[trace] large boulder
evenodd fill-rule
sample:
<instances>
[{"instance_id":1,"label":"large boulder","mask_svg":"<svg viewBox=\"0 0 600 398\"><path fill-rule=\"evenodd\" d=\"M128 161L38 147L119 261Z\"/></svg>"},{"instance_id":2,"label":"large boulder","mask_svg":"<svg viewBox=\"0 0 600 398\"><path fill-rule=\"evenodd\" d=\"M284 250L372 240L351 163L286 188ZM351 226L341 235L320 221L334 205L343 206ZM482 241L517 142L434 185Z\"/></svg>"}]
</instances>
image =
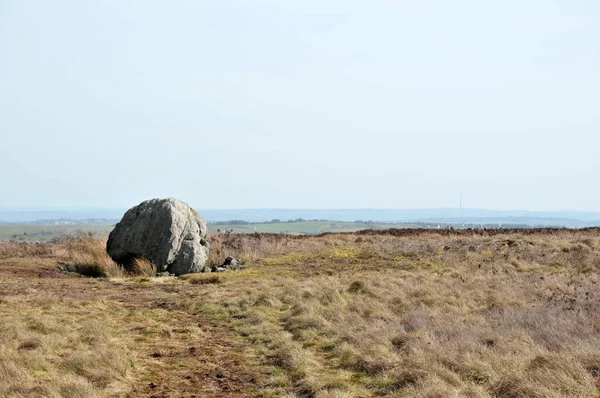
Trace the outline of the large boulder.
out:
<instances>
[{"instance_id":1,"label":"large boulder","mask_svg":"<svg viewBox=\"0 0 600 398\"><path fill-rule=\"evenodd\" d=\"M107 244L107 252L114 261L126 267L130 265L135 258L145 258L156 264L158 272L167 272L177 275L211 271L206 265L208 257L207 227L205 219L187 204L177 199L150 199L128 210L109 236Z\"/></svg>"}]
</instances>

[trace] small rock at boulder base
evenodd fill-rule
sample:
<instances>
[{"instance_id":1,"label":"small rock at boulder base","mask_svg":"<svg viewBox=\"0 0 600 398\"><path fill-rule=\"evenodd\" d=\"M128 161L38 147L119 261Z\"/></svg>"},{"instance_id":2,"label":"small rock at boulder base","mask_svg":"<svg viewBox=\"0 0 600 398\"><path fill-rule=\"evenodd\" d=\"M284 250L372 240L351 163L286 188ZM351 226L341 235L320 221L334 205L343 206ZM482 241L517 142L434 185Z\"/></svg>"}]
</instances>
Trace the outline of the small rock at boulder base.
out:
<instances>
[{"instance_id":1,"label":"small rock at boulder base","mask_svg":"<svg viewBox=\"0 0 600 398\"><path fill-rule=\"evenodd\" d=\"M239 260L231 256L230 256L225 259L223 266L232 270L238 270L242 268L243 263Z\"/></svg>"},{"instance_id":2,"label":"small rock at boulder base","mask_svg":"<svg viewBox=\"0 0 600 398\"><path fill-rule=\"evenodd\" d=\"M68 264L60 263L59 265L61 269L62 270L68 272L76 272L76 268L73 266Z\"/></svg>"},{"instance_id":3,"label":"small rock at boulder base","mask_svg":"<svg viewBox=\"0 0 600 398\"><path fill-rule=\"evenodd\" d=\"M158 273L168 272L175 275L202 272L210 272L210 268L206 264L209 252L208 243L206 239L207 227L205 219L187 204L177 199L169 198L148 200L128 210L109 236L107 244L107 252L114 261L127 267L131 265L135 258L145 258L156 264Z\"/></svg>"}]
</instances>

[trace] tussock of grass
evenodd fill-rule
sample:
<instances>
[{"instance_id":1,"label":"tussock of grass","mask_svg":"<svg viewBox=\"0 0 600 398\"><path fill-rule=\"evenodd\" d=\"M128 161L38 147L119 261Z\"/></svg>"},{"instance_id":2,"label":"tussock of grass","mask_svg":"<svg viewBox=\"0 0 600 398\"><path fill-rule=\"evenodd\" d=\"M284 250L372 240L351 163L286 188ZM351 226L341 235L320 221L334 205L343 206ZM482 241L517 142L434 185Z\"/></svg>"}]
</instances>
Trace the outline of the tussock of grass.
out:
<instances>
[{"instance_id":1,"label":"tussock of grass","mask_svg":"<svg viewBox=\"0 0 600 398\"><path fill-rule=\"evenodd\" d=\"M222 282L221 278L219 275L215 275L207 274L205 275L200 274L196 275L188 276L187 280L192 284L202 285L209 284L218 284Z\"/></svg>"},{"instance_id":2,"label":"tussock of grass","mask_svg":"<svg viewBox=\"0 0 600 398\"><path fill-rule=\"evenodd\" d=\"M147 277L152 277L156 276L157 271L157 267L152 261L142 258L135 258L128 272L131 275Z\"/></svg>"},{"instance_id":3,"label":"tussock of grass","mask_svg":"<svg viewBox=\"0 0 600 398\"><path fill-rule=\"evenodd\" d=\"M120 278L126 276L125 270L112 260L106 251L105 241L91 237L84 236L67 240L65 244L69 254L69 261L78 273L86 276L95 277L109 277Z\"/></svg>"},{"instance_id":4,"label":"tussock of grass","mask_svg":"<svg viewBox=\"0 0 600 398\"><path fill-rule=\"evenodd\" d=\"M136 258L127 269L114 262L106 252L106 241L102 239L96 238L89 236L79 236L81 237L64 239L62 243L66 250L68 263L75 268L76 272L86 276L93 277L122 278L135 276L146 277L152 277L156 276L157 268L151 261L144 258Z\"/></svg>"}]
</instances>

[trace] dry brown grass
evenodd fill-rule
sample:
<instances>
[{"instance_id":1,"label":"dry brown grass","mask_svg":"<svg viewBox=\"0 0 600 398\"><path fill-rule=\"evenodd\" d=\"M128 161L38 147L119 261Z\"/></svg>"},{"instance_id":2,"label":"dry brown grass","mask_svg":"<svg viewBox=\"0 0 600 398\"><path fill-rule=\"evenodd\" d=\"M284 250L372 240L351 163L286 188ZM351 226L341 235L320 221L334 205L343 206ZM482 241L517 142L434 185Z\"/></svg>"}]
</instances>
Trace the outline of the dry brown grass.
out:
<instances>
[{"instance_id":1,"label":"dry brown grass","mask_svg":"<svg viewBox=\"0 0 600 398\"><path fill-rule=\"evenodd\" d=\"M210 252L209 263L212 265L221 265L228 256L232 256L245 261L255 261L271 255L283 254L296 247L299 242L307 240L300 236L273 234L218 234L209 237L210 245Z\"/></svg>"},{"instance_id":2,"label":"dry brown grass","mask_svg":"<svg viewBox=\"0 0 600 398\"><path fill-rule=\"evenodd\" d=\"M54 253L55 246L50 244L44 243L16 242L0 241L0 259L15 257L43 257L53 255Z\"/></svg>"},{"instance_id":3,"label":"dry brown grass","mask_svg":"<svg viewBox=\"0 0 600 398\"><path fill-rule=\"evenodd\" d=\"M492 235L457 233L413 232L408 236L358 234L299 237L272 235L234 235L211 237L211 261L220 262L229 254L246 261L245 271L176 278L74 278L43 283L53 259L46 255L12 258L5 263L18 268L0 275L0 312L10 328L0 328L0 378L7 381L0 389L0 396L61 396L61 386L72 382L77 391L70 396L244 396L256 394L252 383L238 374L254 375L262 397L485 397L489 398L536 397L600 397L600 233L596 231L552 231L532 234L511 232ZM103 241L82 242L68 246L70 259L85 252L93 259L82 263L102 263ZM103 362L84 336L97 336L103 349L119 351L120 359ZM42 307L50 288L84 297ZM100 364L98 377L93 363L77 359L79 351L68 348L63 337ZM31 279L18 279L26 264L32 267ZM50 374L37 373L36 363L43 364Z\"/></svg>"},{"instance_id":4,"label":"dry brown grass","mask_svg":"<svg viewBox=\"0 0 600 398\"><path fill-rule=\"evenodd\" d=\"M184 279L187 279L190 283L199 285L212 284L218 284L222 281L219 275L211 274L197 274L195 275L191 275Z\"/></svg>"},{"instance_id":5,"label":"dry brown grass","mask_svg":"<svg viewBox=\"0 0 600 398\"><path fill-rule=\"evenodd\" d=\"M143 258L136 258L129 267L125 268L114 262L106 252L106 240L92 237L93 236L81 236L74 238L67 238L55 243L57 247L62 247L64 252L64 261L73 266L77 272L83 275L93 277L121 278L130 277L152 277L156 276L157 270L157 266L147 259Z\"/></svg>"},{"instance_id":6,"label":"dry brown grass","mask_svg":"<svg viewBox=\"0 0 600 398\"><path fill-rule=\"evenodd\" d=\"M86 276L97 277L113 277L117 278L126 276L126 271L111 259L106 252L106 245L104 240L84 236L65 240L63 244L68 252L68 260L78 273Z\"/></svg>"},{"instance_id":7,"label":"dry brown grass","mask_svg":"<svg viewBox=\"0 0 600 398\"><path fill-rule=\"evenodd\" d=\"M102 314L107 308L101 304L87 306L73 305L51 296L43 296L36 300L24 300L18 297L3 298L0 307L0 315L3 320L0 331L0 397L111 397L124 396L132 387L132 374L135 368L135 360L130 351L115 338L113 326Z\"/></svg>"},{"instance_id":8,"label":"dry brown grass","mask_svg":"<svg viewBox=\"0 0 600 398\"><path fill-rule=\"evenodd\" d=\"M189 311L208 314L231 323L264 360L275 368L264 394L278 396L288 393L303 396L484 397L600 397L600 292L598 288L600 264L600 240L596 232L573 233L559 230L554 234L478 236L423 234L405 237L386 235L365 236L333 235L310 238L284 237L276 245L268 238L237 236L234 248L242 258L247 248L258 242L263 252L252 252L247 275L224 274L222 284L204 292L202 302L189 303Z\"/></svg>"},{"instance_id":9,"label":"dry brown grass","mask_svg":"<svg viewBox=\"0 0 600 398\"><path fill-rule=\"evenodd\" d=\"M191 284L175 278L88 278L60 270L55 263L65 260L62 255L55 257L29 257L0 260L0 397L7 397L193 397L257 396L256 385L262 371L247 354L242 344L234 338L229 328L216 324L209 318L196 316L182 311L178 302L188 295Z\"/></svg>"},{"instance_id":10,"label":"dry brown grass","mask_svg":"<svg viewBox=\"0 0 600 398\"><path fill-rule=\"evenodd\" d=\"M143 258L135 258L127 274L132 275L146 277L152 277L156 276L157 270L157 266L151 261L147 259Z\"/></svg>"}]
</instances>

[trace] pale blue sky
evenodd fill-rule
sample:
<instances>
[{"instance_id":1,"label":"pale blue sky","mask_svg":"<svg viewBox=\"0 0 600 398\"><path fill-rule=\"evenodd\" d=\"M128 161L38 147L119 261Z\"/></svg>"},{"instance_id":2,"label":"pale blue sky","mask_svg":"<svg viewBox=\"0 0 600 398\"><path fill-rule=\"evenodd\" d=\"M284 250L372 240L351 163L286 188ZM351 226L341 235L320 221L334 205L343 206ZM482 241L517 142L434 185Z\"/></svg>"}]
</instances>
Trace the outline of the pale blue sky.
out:
<instances>
[{"instance_id":1,"label":"pale blue sky","mask_svg":"<svg viewBox=\"0 0 600 398\"><path fill-rule=\"evenodd\" d=\"M427 0L295 1L92 1L0 0L0 207L128 207L150 197L176 196L200 208L421 208L458 206L459 189L464 189L464 205L471 208L600 211L600 2L596 0L460 1Z\"/></svg>"}]
</instances>

